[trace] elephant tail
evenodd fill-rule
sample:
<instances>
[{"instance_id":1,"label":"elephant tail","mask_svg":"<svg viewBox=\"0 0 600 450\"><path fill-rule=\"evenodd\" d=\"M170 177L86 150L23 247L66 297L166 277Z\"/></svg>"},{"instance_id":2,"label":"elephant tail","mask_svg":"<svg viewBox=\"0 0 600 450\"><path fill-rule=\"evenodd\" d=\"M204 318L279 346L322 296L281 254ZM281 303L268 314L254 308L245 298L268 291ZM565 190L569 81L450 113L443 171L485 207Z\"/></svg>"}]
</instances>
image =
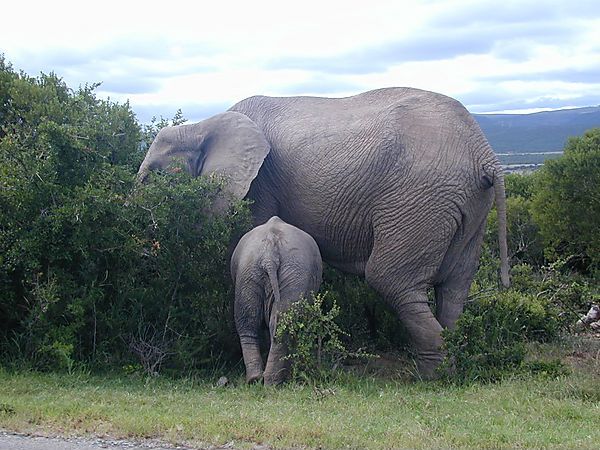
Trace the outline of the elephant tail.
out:
<instances>
[{"instance_id":1,"label":"elephant tail","mask_svg":"<svg viewBox=\"0 0 600 450\"><path fill-rule=\"evenodd\" d=\"M267 275L272 290L273 296L270 298L267 291L267 301L265 302L264 309L266 324L270 321L273 304L280 305L280 291L278 278L278 274L280 263L280 259L278 247L278 242L271 237L266 240L265 245L266 252L261 262L261 267Z\"/></svg>"},{"instance_id":2,"label":"elephant tail","mask_svg":"<svg viewBox=\"0 0 600 450\"><path fill-rule=\"evenodd\" d=\"M494 182L493 182L498 221L498 234L500 257L500 276L502 285L506 288L510 287L508 254L507 237L507 217L506 206L505 183L502 171L499 167L494 174Z\"/></svg>"},{"instance_id":3,"label":"elephant tail","mask_svg":"<svg viewBox=\"0 0 600 450\"><path fill-rule=\"evenodd\" d=\"M277 277L277 268L273 264L269 264L264 267L269 279L273 293L273 300L275 304L280 304L280 296L279 285Z\"/></svg>"}]
</instances>

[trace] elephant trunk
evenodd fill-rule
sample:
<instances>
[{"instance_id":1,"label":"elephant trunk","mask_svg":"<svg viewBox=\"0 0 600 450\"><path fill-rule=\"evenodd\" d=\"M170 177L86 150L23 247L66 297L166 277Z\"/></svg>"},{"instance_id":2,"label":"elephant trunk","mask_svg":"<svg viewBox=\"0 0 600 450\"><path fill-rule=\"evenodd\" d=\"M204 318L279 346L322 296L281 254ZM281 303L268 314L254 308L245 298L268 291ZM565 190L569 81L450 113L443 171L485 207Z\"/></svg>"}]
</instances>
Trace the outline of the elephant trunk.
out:
<instances>
[{"instance_id":1,"label":"elephant trunk","mask_svg":"<svg viewBox=\"0 0 600 450\"><path fill-rule=\"evenodd\" d=\"M504 178L501 169L498 169L495 174L495 179L493 184L495 193L495 200L497 212L498 224L498 233L500 257L501 262L500 271L500 276L502 284L506 289L510 286L509 273L509 267L507 241L507 225L506 202Z\"/></svg>"},{"instance_id":2,"label":"elephant trunk","mask_svg":"<svg viewBox=\"0 0 600 450\"><path fill-rule=\"evenodd\" d=\"M150 166L147 160L148 158L147 156L142 162L138 170L136 179L138 183L144 183L146 180L149 174L150 170Z\"/></svg>"},{"instance_id":3,"label":"elephant trunk","mask_svg":"<svg viewBox=\"0 0 600 450\"><path fill-rule=\"evenodd\" d=\"M140 169L137 174L137 178L136 179L138 183L145 183L149 173L149 171L145 169L144 170Z\"/></svg>"}]
</instances>

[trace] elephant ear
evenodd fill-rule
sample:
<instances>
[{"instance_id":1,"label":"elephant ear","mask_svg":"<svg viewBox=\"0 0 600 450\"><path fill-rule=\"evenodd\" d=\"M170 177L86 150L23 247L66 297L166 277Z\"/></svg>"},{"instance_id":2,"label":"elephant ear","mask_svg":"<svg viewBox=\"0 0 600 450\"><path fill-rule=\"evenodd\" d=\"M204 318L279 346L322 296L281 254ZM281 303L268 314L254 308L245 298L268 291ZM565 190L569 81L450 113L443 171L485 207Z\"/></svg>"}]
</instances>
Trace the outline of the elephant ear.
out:
<instances>
[{"instance_id":1,"label":"elephant ear","mask_svg":"<svg viewBox=\"0 0 600 450\"><path fill-rule=\"evenodd\" d=\"M201 150L201 159L198 163L196 175L203 175L218 174L224 176L226 181L225 189L239 199L243 199L248 192L251 183L256 176L265 158L270 151L270 147L263 133L251 119L241 113L233 112L225 112L205 120L203 129L205 133L202 137Z\"/></svg>"}]
</instances>

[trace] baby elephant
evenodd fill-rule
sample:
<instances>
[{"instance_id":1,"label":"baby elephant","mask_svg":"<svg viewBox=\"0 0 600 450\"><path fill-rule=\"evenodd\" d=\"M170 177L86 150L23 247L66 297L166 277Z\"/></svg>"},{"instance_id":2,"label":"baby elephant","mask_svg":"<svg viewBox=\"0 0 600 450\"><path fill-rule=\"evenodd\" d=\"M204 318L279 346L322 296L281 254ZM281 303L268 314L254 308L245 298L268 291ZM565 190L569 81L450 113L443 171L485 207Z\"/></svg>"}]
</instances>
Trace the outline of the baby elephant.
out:
<instances>
[{"instance_id":1,"label":"baby elephant","mask_svg":"<svg viewBox=\"0 0 600 450\"><path fill-rule=\"evenodd\" d=\"M231 261L231 271L235 289L235 299L234 310L236 326L240 339L246 371L246 379L249 383L257 381L264 377L265 385L280 384L287 378L289 370L289 362L283 359L287 353L287 348L283 343L274 341L279 314L288 310L291 304L319 289L322 279L322 262L319 248L311 236L298 228L286 223L277 216L272 216L265 224L258 226L243 236L234 251ZM259 344L259 336L264 325L268 326L271 344L264 373Z\"/></svg>"}]
</instances>

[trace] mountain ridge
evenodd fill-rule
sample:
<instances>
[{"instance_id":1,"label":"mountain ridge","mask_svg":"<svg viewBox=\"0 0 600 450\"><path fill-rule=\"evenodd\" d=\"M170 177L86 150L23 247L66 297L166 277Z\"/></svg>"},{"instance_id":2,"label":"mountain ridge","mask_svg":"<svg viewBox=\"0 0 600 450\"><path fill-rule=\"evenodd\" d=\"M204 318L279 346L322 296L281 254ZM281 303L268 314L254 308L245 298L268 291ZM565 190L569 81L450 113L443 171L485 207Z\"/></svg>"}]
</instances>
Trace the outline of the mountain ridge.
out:
<instances>
[{"instance_id":1,"label":"mountain ridge","mask_svg":"<svg viewBox=\"0 0 600 450\"><path fill-rule=\"evenodd\" d=\"M588 129L600 126L600 106L589 106L587 107L547 111L525 114L473 114L494 150L498 152L514 153L523 152L544 152L561 151L569 137L581 135Z\"/></svg>"}]
</instances>

